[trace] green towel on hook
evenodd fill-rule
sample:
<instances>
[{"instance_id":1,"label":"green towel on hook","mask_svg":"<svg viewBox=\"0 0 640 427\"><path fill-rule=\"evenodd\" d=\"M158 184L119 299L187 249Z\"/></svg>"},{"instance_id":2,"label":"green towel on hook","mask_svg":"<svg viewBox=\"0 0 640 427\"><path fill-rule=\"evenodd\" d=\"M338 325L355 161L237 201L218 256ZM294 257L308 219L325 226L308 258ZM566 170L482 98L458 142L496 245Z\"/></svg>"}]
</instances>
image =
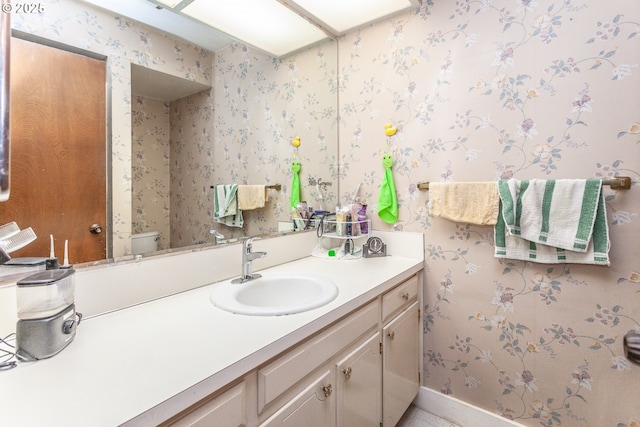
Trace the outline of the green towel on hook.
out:
<instances>
[{"instance_id":1,"label":"green towel on hook","mask_svg":"<svg viewBox=\"0 0 640 427\"><path fill-rule=\"evenodd\" d=\"M385 222L391 224L397 223L398 213L397 196L396 194L394 181L391 169L393 162L391 155L384 155L382 163L385 169L384 175L380 189L378 204L378 216Z\"/></svg>"},{"instance_id":2,"label":"green towel on hook","mask_svg":"<svg viewBox=\"0 0 640 427\"><path fill-rule=\"evenodd\" d=\"M292 183L291 188L291 194L290 205L291 209L295 209L300 202L300 184L298 172L299 174L302 165L298 162L293 162L291 169L293 173Z\"/></svg>"}]
</instances>

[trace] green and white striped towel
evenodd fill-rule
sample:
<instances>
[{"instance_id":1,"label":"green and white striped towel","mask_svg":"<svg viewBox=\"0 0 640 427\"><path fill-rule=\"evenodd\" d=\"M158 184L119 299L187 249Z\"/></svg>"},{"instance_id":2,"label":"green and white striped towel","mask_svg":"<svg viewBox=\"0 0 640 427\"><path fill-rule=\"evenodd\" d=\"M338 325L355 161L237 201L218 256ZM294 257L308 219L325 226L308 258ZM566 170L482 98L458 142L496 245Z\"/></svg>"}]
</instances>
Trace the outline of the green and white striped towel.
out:
<instances>
[{"instance_id":1,"label":"green and white striped towel","mask_svg":"<svg viewBox=\"0 0 640 427\"><path fill-rule=\"evenodd\" d=\"M601 181L596 179L582 180L539 180L521 181L514 179L498 183L501 202L498 222L494 228L496 257L526 260L543 263L576 263L609 265L608 253L610 246L604 196L601 190Z\"/></svg>"},{"instance_id":2,"label":"green and white striped towel","mask_svg":"<svg viewBox=\"0 0 640 427\"><path fill-rule=\"evenodd\" d=\"M237 194L238 184L227 184L225 185L218 185L214 186L214 222L221 223L233 227L243 227L243 220L242 211L238 207Z\"/></svg>"}]
</instances>

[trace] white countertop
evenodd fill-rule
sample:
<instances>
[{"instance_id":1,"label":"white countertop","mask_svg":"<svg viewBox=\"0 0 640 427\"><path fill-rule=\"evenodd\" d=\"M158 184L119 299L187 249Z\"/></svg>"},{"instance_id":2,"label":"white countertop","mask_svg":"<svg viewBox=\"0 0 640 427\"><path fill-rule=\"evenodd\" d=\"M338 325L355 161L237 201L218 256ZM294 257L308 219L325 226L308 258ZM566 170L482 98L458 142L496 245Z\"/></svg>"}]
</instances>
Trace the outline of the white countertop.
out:
<instances>
[{"instance_id":1,"label":"white countertop","mask_svg":"<svg viewBox=\"0 0 640 427\"><path fill-rule=\"evenodd\" d=\"M213 306L209 299L213 284L85 320L79 326L74 341L57 356L33 363L20 363L17 368L0 373L0 424L14 426L117 426L128 422L132 425L155 425L251 370L306 337L338 319L423 268L423 259L395 256L345 261L327 260L310 257L260 271L264 275L281 272L323 275L333 280L340 289L336 299L323 307L297 314L271 317L236 315Z\"/></svg>"}]
</instances>

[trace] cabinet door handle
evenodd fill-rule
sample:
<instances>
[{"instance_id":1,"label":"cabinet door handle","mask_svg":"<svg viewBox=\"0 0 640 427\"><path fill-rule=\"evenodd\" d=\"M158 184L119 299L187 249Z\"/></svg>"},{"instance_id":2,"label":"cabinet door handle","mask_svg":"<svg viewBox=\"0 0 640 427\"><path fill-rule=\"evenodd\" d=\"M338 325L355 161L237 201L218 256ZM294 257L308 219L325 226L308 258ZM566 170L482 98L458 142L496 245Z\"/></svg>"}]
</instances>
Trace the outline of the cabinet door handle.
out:
<instances>
[{"instance_id":1,"label":"cabinet door handle","mask_svg":"<svg viewBox=\"0 0 640 427\"><path fill-rule=\"evenodd\" d=\"M326 386L322 387L322 391L323 391L325 397L327 398L331 395L332 391L332 386L333 385L329 384Z\"/></svg>"},{"instance_id":2,"label":"cabinet door handle","mask_svg":"<svg viewBox=\"0 0 640 427\"><path fill-rule=\"evenodd\" d=\"M389 332L387 335L390 341L393 341L395 337L395 332L391 331L393 332Z\"/></svg>"},{"instance_id":3,"label":"cabinet door handle","mask_svg":"<svg viewBox=\"0 0 640 427\"><path fill-rule=\"evenodd\" d=\"M344 375L346 380L349 380L351 376L352 372L352 368L350 367L347 368L342 370L342 371Z\"/></svg>"},{"instance_id":4,"label":"cabinet door handle","mask_svg":"<svg viewBox=\"0 0 640 427\"><path fill-rule=\"evenodd\" d=\"M408 292L407 292L405 293L404 293L401 295L404 300L407 301L409 300L409 296L410 296Z\"/></svg>"}]
</instances>

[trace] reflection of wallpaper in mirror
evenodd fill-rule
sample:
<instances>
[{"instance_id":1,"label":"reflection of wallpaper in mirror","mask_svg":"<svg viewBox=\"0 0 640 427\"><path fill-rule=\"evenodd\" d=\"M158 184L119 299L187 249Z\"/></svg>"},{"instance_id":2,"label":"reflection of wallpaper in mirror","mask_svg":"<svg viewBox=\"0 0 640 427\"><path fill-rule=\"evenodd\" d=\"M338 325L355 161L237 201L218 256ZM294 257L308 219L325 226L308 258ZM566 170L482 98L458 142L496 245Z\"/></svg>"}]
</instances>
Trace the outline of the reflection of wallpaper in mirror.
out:
<instances>
[{"instance_id":1,"label":"reflection of wallpaper in mirror","mask_svg":"<svg viewBox=\"0 0 640 427\"><path fill-rule=\"evenodd\" d=\"M170 234L169 221L170 200L169 185L170 122L169 103L148 97L134 94L131 108L132 116L132 233L142 233L152 231L159 231L160 237L157 248L164 249L169 248L169 238Z\"/></svg>"},{"instance_id":2,"label":"reflection of wallpaper in mirror","mask_svg":"<svg viewBox=\"0 0 640 427\"><path fill-rule=\"evenodd\" d=\"M235 45L216 53L214 63L214 93L204 92L171 103L171 247L182 246L212 239L206 236L210 228L215 228L228 238L277 232L277 221L289 221L288 203L293 149L289 141L300 135L302 142L298 155L303 165L301 177L303 195L314 207L317 194L315 187L307 185L309 176L331 183L325 196L333 204L337 187L335 169L337 140L335 91L335 64L326 64L335 61L335 43L328 43L278 61L239 45ZM282 184L282 191L269 190L269 200L265 208L243 212L244 228L236 228L212 223L213 197L212 184Z\"/></svg>"},{"instance_id":3,"label":"reflection of wallpaper in mirror","mask_svg":"<svg viewBox=\"0 0 640 427\"><path fill-rule=\"evenodd\" d=\"M214 90L201 92L172 102L168 106L161 101L136 96L132 105L133 141L132 178L132 216L133 232L160 231L159 249L173 248L213 241L208 230L215 228L228 238L277 232L277 221L289 221L288 203L293 149L289 142L298 135L303 142L298 154L303 167L301 177L303 198L316 208L317 189L308 185L309 177L332 183L323 196L328 203L335 204L337 188L334 164L336 160L335 66L326 63L335 59L335 43L327 44L278 61L237 44L216 54ZM282 191L269 190L269 201L265 208L243 212L244 228L232 228L213 222L213 184L282 184ZM165 179L170 175L170 185Z\"/></svg>"},{"instance_id":4,"label":"reflection of wallpaper in mirror","mask_svg":"<svg viewBox=\"0 0 640 427\"><path fill-rule=\"evenodd\" d=\"M282 184L282 192L270 191L270 201L266 209L247 213L245 232L250 235L276 231L277 222L290 220L289 203L292 174L291 165L294 149L290 142L298 135L302 141L297 154L302 166L300 174L302 198L316 208L317 190L308 183L310 177L333 183L327 187L325 199L334 204L337 197L337 183L336 164L337 160L336 43L329 42L278 61L239 45L233 45L216 53L214 61L215 134L214 155L214 184L234 182L252 184ZM235 231L227 228L222 233Z\"/></svg>"},{"instance_id":5,"label":"reflection of wallpaper in mirror","mask_svg":"<svg viewBox=\"0 0 640 427\"><path fill-rule=\"evenodd\" d=\"M213 137L215 124L212 91L204 91L172 102L170 107L171 113L171 171L170 184L172 197L170 209L171 225L171 247L178 247L213 241L214 237L208 231L215 228L213 222L213 194L210 188L213 181L214 145Z\"/></svg>"}]
</instances>

